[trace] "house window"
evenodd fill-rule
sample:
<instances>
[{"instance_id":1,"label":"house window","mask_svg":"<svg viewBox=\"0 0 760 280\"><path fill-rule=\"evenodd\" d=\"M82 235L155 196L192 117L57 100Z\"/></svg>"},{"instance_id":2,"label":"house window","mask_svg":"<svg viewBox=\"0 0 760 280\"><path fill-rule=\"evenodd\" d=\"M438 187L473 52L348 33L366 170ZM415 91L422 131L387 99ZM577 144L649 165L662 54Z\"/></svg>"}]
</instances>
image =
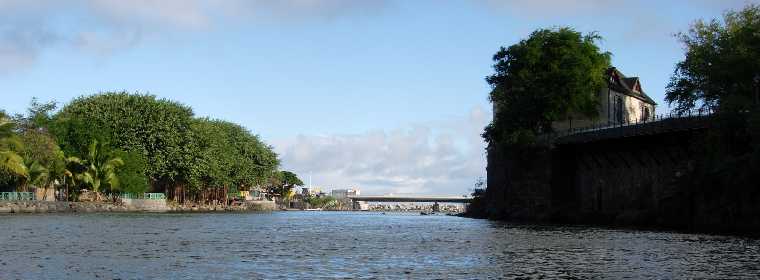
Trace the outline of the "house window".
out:
<instances>
[{"instance_id":1,"label":"house window","mask_svg":"<svg viewBox=\"0 0 760 280\"><path fill-rule=\"evenodd\" d=\"M623 118L623 101L621 97L617 96L615 99L615 103L614 112L615 122L620 123L622 123L624 119Z\"/></svg>"}]
</instances>

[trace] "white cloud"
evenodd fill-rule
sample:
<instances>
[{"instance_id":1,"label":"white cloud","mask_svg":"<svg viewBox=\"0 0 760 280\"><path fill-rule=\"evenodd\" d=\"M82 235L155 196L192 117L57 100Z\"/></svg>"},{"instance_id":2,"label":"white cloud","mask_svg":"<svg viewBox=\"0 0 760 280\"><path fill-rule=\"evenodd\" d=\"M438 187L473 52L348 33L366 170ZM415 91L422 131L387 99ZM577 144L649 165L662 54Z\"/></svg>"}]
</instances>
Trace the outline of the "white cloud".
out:
<instances>
[{"instance_id":1,"label":"white cloud","mask_svg":"<svg viewBox=\"0 0 760 280\"><path fill-rule=\"evenodd\" d=\"M570 26L586 32L595 31L601 32L603 37L632 43L651 44L651 42L670 38L672 34L687 27L689 23L697 18L689 19L683 23L684 18L674 14L676 12L691 12L695 10L708 11L715 11L715 17L719 17L722 12L731 9L739 9L743 6L750 3L758 3L758 0L676 0L664 2L641 0L625 0L621 1L609 0L480 0L475 3L495 13L504 14L524 22L539 23L544 27L561 26ZM579 22L585 22L581 25L573 24ZM532 26L527 29L531 30L537 26Z\"/></svg>"},{"instance_id":2,"label":"white cloud","mask_svg":"<svg viewBox=\"0 0 760 280\"><path fill-rule=\"evenodd\" d=\"M0 74L10 72L32 65L39 56L47 49L55 47L67 47L95 53L101 55L132 47L149 35L170 31L201 31L210 30L229 22L242 23L265 22L299 22L319 20L330 20L341 16L369 14L385 6L385 0L371 1L329 0L281 0L277 1L255 0L84 0L58 1L33 0L0 0Z\"/></svg>"},{"instance_id":3,"label":"white cloud","mask_svg":"<svg viewBox=\"0 0 760 280\"><path fill-rule=\"evenodd\" d=\"M631 21L639 21L640 17L649 14L658 14L671 11L666 9L664 11L656 9L658 1L645 0L526 0L479 0L478 2L492 9L511 11L514 15L524 17L534 17L564 16L583 17L593 15L611 16L620 19L627 19ZM670 2L680 7L694 7L702 9L736 9L750 3L757 3L757 0L675 0Z\"/></svg>"},{"instance_id":4,"label":"white cloud","mask_svg":"<svg viewBox=\"0 0 760 280\"><path fill-rule=\"evenodd\" d=\"M611 10L615 6L620 6L621 1L601 0L483 0L482 2L493 9L506 10L511 12L516 15L527 16L554 16L563 15L594 14L602 11Z\"/></svg>"},{"instance_id":5,"label":"white cloud","mask_svg":"<svg viewBox=\"0 0 760 280\"><path fill-rule=\"evenodd\" d=\"M351 135L328 135L314 136L300 135L294 138L274 141L274 145L282 160L282 169L295 171L306 183L311 172L314 185L334 188L357 186L365 193L375 194L394 193L439 194L467 194L476 178L485 176L485 145L479 135L491 116L481 108L474 108L469 115L454 119L413 125L388 131L377 131Z\"/></svg>"}]
</instances>

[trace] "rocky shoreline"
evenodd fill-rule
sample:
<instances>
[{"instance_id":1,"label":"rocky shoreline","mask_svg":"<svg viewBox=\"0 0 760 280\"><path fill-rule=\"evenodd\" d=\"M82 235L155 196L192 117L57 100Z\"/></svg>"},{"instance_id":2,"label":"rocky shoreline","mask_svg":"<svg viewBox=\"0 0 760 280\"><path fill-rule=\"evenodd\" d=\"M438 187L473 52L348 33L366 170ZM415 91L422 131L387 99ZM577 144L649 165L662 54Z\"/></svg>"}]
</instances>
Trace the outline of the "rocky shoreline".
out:
<instances>
[{"instance_id":1,"label":"rocky shoreline","mask_svg":"<svg viewBox=\"0 0 760 280\"><path fill-rule=\"evenodd\" d=\"M146 212L169 213L210 212L234 212L257 211L269 211L278 210L274 202L264 201L258 201L231 206L217 205L168 205L158 208L153 207L147 208L132 205L118 204L103 202L76 202L54 201L5 201L0 203L0 214L37 213L88 213L111 212Z\"/></svg>"}]
</instances>

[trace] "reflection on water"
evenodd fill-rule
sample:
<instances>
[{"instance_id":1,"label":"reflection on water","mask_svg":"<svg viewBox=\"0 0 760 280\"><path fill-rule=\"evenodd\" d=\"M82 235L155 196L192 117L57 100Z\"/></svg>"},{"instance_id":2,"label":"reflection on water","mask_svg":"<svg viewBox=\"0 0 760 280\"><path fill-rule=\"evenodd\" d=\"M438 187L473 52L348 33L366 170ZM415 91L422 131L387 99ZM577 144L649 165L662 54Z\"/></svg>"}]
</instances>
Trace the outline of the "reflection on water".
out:
<instances>
[{"instance_id":1,"label":"reflection on water","mask_svg":"<svg viewBox=\"0 0 760 280\"><path fill-rule=\"evenodd\" d=\"M754 239L673 233L548 226L517 226L488 221L444 216L339 212L276 212L263 214L107 214L0 216L0 249L0 279L135 279L158 278L190 279L329 278L384 278L468 279L534 277L665 278L747 278L760 276L760 241Z\"/></svg>"}]
</instances>

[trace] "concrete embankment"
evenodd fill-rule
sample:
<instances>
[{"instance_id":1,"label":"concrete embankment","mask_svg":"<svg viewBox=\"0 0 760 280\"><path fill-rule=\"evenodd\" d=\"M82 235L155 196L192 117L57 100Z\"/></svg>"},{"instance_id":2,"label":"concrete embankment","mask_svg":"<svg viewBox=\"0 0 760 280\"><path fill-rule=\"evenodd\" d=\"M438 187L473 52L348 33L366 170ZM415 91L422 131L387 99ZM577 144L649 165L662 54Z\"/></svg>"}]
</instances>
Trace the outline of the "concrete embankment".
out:
<instances>
[{"instance_id":1,"label":"concrete embankment","mask_svg":"<svg viewBox=\"0 0 760 280\"><path fill-rule=\"evenodd\" d=\"M117 204L101 202L73 202L51 201L4 201L0 202L0 214L15 213L73 213L77 212L84 213L107 212L217 212L240 211L268 211L277 210L275 203L270 201L257 201L247 202L241 205L228 206L220 205L168 205L164 200L138 200L136 199Z\"/></svg>"},{"instance_id":2,"label":"concrete embankment","mask_svg":"<svg viewBox=\"0 0 760 280\"><path fill-rule=\"evenodd\" d=\"M171 205L167 206L168 210L167 212L215 212L238 211L271 211L278 210L276 203L272 201L248 201L239 205L231 205L227 206L221 205Z\"/></svg>"}]
</instances>

